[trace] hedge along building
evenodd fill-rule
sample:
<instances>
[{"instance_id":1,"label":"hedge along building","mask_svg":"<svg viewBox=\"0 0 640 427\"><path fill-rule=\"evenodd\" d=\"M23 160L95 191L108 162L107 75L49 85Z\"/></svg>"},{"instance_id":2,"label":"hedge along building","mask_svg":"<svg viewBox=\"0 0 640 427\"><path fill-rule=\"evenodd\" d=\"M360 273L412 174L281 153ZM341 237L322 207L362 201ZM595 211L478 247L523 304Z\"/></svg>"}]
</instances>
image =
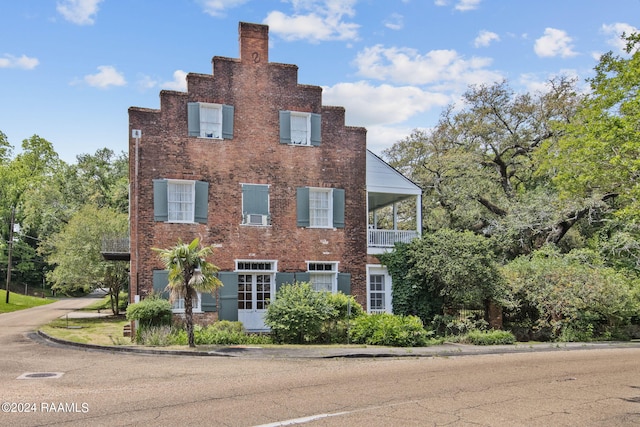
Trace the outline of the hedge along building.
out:
<instances>
[{"instance_id":1,"label":"hedge along building","mask_svg":"<svg viewBox=\"0 0 640 427\"><path fill-rule=\"evenodd\" d=\"M365 128L345 126L345 108L322 105L322 87L297 84L297 66L268 62L268 26L240 22L240 58L213 57L213 74L187 74L187 92L160 91L160 109L129 108L130 208L131 303L166 288L167 274L152 248L167 248L199 237L203 244L216 247L212 261L222 270L218 274L224 285L218 292L218 301L211 295L199 295L193 309L203 323L216 319L239 320L251 331L267 330L262 319L269 300L274 299L279 285L308 280L316 289L351 294L366 308L390 312L390 279L374 255L391 247L396 239L411 239L420 231L377 230L368 213L407 198L416 198L420 207L420 189L367 150ZM368 168L375 172L375 192L367 191ZM176 301L173 310L180 313L184 302ZM421 223L418 207L415 224Z\"/></svg>"}]
</instances>

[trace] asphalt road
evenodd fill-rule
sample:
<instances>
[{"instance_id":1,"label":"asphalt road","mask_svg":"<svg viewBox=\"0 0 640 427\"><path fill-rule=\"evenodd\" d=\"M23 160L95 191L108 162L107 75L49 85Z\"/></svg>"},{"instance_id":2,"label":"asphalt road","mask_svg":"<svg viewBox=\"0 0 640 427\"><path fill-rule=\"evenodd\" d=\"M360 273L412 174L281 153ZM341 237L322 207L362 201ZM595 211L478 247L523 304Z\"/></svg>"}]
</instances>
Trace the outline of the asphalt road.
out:
<instances>
[{"instance_id":1,"label":"asphalt road","mask_svg":"<svg viewBox=\"0 0 640 427\"><path fill-rule=\"evenodd\" d=\"M219 426L293 425L366 426L605 426L640 425L640 348L628 348L438 357L348 358L253 358L162 356L104 352L44 345L25 336L39 325L87 302L82 300L63 301L21 312L0 315L0 404L0 426L157 426L174 425ZM56 374L46 378L41 374Z\"/></svg>"}]
</instances>

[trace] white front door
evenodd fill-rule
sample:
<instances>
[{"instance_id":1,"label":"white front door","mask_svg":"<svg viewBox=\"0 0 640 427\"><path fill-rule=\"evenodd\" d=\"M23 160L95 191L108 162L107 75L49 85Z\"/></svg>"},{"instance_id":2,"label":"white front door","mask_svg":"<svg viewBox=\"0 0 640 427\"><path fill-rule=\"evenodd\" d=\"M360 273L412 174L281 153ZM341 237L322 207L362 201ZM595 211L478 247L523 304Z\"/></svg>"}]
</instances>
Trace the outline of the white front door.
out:
<instances>
[{"instance_id":1,"label":"white front door","mask_svg":"<svg viewBox=\"0 0 640 427\"><path fill-rule=\"evenodd\" d=\"M369 265L367 268L367 313L392 313L392 300L391 287L392 289L391 277L388 273L386 267L378 265Z\"/></svg>"},{"instance_id":2,"label":"white front door","mask_svg":"<svg viewBox=\"0 0 640 427\"><path fill-rule=\"evenodd\" d=\"M255 332L270 330L264 323L264 318L269 301L272 299L272 291L274 290L272 274L259 274L255 273L247 274L242 273L238 277L238 320L243 323L245 330Z\"/></svg>"}]
</instances>

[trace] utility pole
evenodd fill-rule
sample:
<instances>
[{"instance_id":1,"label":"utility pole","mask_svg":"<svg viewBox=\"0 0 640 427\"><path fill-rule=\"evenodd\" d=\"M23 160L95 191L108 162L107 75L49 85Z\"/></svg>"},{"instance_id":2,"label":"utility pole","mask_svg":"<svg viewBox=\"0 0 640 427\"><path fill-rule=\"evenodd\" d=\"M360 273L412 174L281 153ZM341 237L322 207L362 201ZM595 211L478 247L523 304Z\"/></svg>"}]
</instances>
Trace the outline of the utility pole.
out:
<instances>
[{"instance_id":1,"label":"utility pole","mask_svg":"<svg viewBox=\"0 0 640 427\"><path fill-rule=\"evenodd\" d=\"M10 223L9 235L8 248L8 264L7 268L6 291L6 304L10 303L9 302L9 296L10 292L9 288L11 279L12 253L13 239L13 235L15 216L15 207L12 207Z\"/></svg>"}]
</instances>

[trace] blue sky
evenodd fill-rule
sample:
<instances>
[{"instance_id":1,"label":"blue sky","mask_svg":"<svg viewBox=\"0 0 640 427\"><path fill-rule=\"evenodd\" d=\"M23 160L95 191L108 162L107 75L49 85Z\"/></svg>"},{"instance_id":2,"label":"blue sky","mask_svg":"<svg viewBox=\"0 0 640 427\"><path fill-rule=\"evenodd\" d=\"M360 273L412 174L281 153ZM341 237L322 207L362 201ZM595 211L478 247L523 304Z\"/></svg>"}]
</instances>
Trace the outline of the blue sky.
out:
<instances>
[{"instance_id":1,"label":"blue sky","mask_svg":"<svg viewBox=\"0 0 640 427\"><path fill-rule=\"evenodd\" d=\"M238 22L266 23L270 28L270 61L299 65L299 83L323 86L323 104L345 106L347 124L368 128L368 147L377 153L409 135L413 129L433 127L444 107L457 101L470 84L488 84L506 79L516 91L539 91L548 79L561 73L583 80L590 76L600 54L610 50L621 54L620 34L640 27L640 0L153 0L9 0L0 5L0 128L15 148L34 133L50 141L62 159L72 163L77 155L108 147L119 153L128 149L128 107L158 108L161 89L184 90L186 72L211 73L212 56L238 57Z\"/></svg>"}]
</instances>

